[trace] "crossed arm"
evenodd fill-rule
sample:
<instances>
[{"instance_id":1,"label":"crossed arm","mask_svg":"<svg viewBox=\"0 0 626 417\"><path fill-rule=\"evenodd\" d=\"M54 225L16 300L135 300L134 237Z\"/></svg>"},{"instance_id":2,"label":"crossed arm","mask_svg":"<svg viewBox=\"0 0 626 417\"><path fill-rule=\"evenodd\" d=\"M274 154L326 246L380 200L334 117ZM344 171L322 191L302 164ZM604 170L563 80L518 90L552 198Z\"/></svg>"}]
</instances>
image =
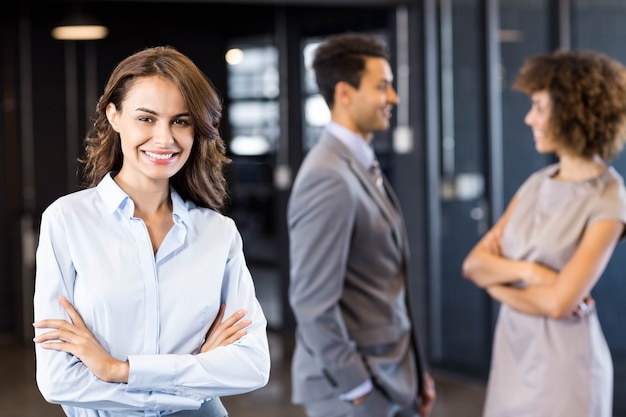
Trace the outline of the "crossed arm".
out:
<instances>
[{"instance_id":1,"label":"crossed arm","mask_svg":"<svg viewBox=\"0 0 626 417\"><path fill-rule=\"evenodd\" d=\"M580 314L594 301L588 296L604 270L611 256L624 227L620 220L603 220L595 222L586 228L579 244L571 258L559 272L534 262L513 260L503 256L500 246L502 233L517 203L515 196L503 216L469 253L463 264L463 275L485 290L495 299L527 314L545 316L556 319L567 317L573 314ZM509 285L516 282L524 284L520 286Z\"/></svg>"},{"instance_id":2,"label":"crossed arm","mask_svg":"<svg viewBox=\"0 0 626 417\"><path fill-rule=\"evenodd\" d=\"M80 359L95 376L106 382L114 382L127 383L130 370L129 363L115 358L110 355L85 324L78 312L68 300L60 296L59 301L70 317L71 321L59 319L48 319L37 321L32 325L36 328L49 328L53 329L34 338L34 342L40 344L41 348L67 352ZM245 328L251 324L250 320L241 320L246 312L242 309L238 310L225 320L223 320L226 305L221 305L217 316L210 328L200 349L201 353L233 343L238 340L246 334Z\"/></svg>"}]
</instances>

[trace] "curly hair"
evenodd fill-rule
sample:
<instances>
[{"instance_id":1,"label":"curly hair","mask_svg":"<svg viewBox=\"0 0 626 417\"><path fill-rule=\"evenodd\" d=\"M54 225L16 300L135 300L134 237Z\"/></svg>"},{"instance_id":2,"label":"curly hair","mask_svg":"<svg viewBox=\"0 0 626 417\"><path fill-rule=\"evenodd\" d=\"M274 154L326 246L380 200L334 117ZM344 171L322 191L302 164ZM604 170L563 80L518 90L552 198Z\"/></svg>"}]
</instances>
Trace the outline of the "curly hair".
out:
<instances>
[{"instance_id":1,"label":"curly hair","mask_svg":"<svg viewBox=\"0 0 626 417\"><path fill-rule=\"evenodd\" d=\"M388 49L381 39L375 35L359 33L343 33L329 36L315 49L312 66L320 93L330 108L334 106L334 92L336 84L341 81L345 82L358 89L366 64L364 60L368 57L373 57L389 59Z\"/></svg>"},{"instance_id":2,"label":"curly hair","mask_svg":"<svg viewBox=\"0 0 626 417\"><path fill-rule=\"evenodd\" d=\"M225 155L225 145L219 131L222 107L221 101L212 83L190 59L171 46L160 46L147 48L125 58L115 67L106 84L104 91L97 104L94 124L86 136L84 154L79 160L82 166L83 186L88 187L95 187L108 172L121 170L123 157L119 135L111 126L106 116L106 107L111 102L121 111L123 101L136 80L141 77L156 76L162 77L174 83L179 89L185 101L194 131L194 141L189 158L181 170L170 179L170 183L183 199L192 201L199 206L211 208L218 211L222 209L227 195L227 186L223 168L232 161Z\"/></svg>"},{"instance_id":3,"label":"curly hair","mask_svg":"<svg viewBox=\"0 0 626 417\"><path fill-rule=\"evenodd\" d=\"M558 147L586 159L597 155L606 161L615 158L622 149L626 136L626 68L619 62L601 53L593 51L563 51L559 50L551 54L535 56L525 61L512 87L529 95L539 91L548 91L552 104L549 128Z\"/></svg>"}]
</instances>

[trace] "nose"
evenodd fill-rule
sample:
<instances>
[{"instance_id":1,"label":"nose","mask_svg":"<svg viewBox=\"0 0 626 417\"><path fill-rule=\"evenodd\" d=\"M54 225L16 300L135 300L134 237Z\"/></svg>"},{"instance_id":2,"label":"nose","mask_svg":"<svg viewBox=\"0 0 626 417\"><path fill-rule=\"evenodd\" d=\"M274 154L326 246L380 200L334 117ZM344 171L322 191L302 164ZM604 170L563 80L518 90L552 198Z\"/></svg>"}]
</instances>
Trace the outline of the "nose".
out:
<instances>
[{"instance_id":1,"label":"nose","mask_svg":"<svg viewBox=\"0 0 626 417\"><path fill-rule=\"evenodd\" d=\"M399 101L399 97L393 87L389 86L387 90L387 99L389 103L393 104L397 104Z\"/></svg>"},{"instance_id":2,"label":"nose","mask_svg":"<svg viewBox=\"0 0 626 417\"><path fill-rule=\"evenodd\" d=\"M165 121L156 123L154 128L153 135L154 142L158 145L162 147L167 147L174 142L174 139L170 123Z\"/></svg>"},{"instance_id":3,"label":"nose","mask_svg":"<svg viewBox=\"0 0 626 417\"><path fill-rule=\"evenodd\" d=\"M533 125L532 124L532 109L528 111L524 118L524 122L529 126Z\"/></svg>"}]
</instances>

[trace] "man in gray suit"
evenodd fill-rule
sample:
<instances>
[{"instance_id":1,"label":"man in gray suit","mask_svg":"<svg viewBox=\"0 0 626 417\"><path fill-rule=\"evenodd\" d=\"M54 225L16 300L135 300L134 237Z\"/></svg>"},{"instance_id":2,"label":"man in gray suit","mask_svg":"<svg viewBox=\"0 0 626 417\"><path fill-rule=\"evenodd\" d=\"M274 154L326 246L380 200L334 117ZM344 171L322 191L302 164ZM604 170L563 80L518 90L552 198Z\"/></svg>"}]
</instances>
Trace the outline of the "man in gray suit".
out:
<instances>
[{"instance_id":1,"label":"man in gray suit","mask_svg":"<svg viewBox=\"0 0 626 417\"><path fill-rule=\"evenodd\" d=\"M316 48L313 66L318 87L331 111L331 121L304 160L298 173L289 199L288 216L291 264L289 298L297 323L296 342L292 366L293 402L303 405L309 417L383 417L428 416L435 397L434 381L425 370L407 301L407 270L409 249L401 210L390 184L384 179L371 174L369 168L377 163L371 144L373 133L388 128L392 107L399 101L392 84L393 77L385 44L374 35L346 33L329 37Z\"/></svg>"}]
</instances>

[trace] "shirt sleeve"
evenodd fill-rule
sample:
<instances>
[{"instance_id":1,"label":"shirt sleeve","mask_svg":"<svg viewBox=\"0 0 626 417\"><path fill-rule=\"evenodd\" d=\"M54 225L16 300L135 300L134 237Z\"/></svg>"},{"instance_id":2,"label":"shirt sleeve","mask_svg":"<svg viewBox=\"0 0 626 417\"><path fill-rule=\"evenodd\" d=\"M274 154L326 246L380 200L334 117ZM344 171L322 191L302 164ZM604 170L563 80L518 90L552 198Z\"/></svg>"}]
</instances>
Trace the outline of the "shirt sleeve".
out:
<instances>
[{"instance_id":1,"label":"shirt sleeve","mask_svg":"<svg viewBox=\"0 0 626 417\"><path fill-rule=\"evenodd\" d=\"M355 388L344 394L340 394L339 397L340 400L350 402L354 400L359 397L363 396L370 393L373 389L373 384L371 379L369 379L364 382Z\"/></svg>"},{"instance_id":2,"label":"shirt sleeve","mask_svg":"<svg viewBox=\"0 0 626 417\"><path fill-rule=\"evenodd\" d=\"M169 410L198 409L204 400L199 397L183 397L156 390L136 391L127 390L127 384L105 382L94 376L79 359L65 352L45 349L35 344L36 362L36 378L39 390L48 402L77 407L114 410L118 411L135 409L150 410ZM72 302L73 287L76 274L67 242L67 235L61 210L52 206L43 213L36 256L36 269L34 303L34 317L36 321L46 319L62 319L70 321L69 317L58 301L58 297L62 295ZM38 335L51 329L36 329L34 333Z\"/></svg>"},{"instance_id":3,"label":"shirt sleeve","mask_svg":"<svg viewBox=\"0 0 626 417\"><path fill-rule=\"evenodd\" d=\"M94 376L78 358L64 352L44 349L36 345L37 373L37 384L46 401L67 406L111 411L168 410L187 410L198 409L204 401L216 396L246 392L266 384L269 377L270 362L266 331L267 322L255 295L253 282L244 260L241 238L232 223L232 239L225 239L226 252L221 291L221 298L227 307L226 318L236 310L243 307L252 323L246 335L236 343L200 354L162 354L129 356L130 372L128 384L105 382ZM46 210L42 217L37 255L37 266L34 302L35 320L60 318L70 320L58 301L58 296L62 295L72 302L74 283L76 274L62 210L56 207ZM38 335L48 329L36 329Z\"/></svg>"},{"instance_id":4,"label":"shirt sleeve","mask_svg":"<svg viewBox=\"0 0 626 417\"><path fill-rule=\"evenodd\" d=\"M617 220L626 223L626 190L623 185L623 182L613 177L606 185L598 197L593 199L593 204L588 221L588 226L600 220ZM626 233L626 228L621 237L623 239Z\"/></svg>"},{"instance_id":5,"label":"shirt sleeve","mask_svg":"<svg viewBox=\"0 0 626 417\"><path fill-rule=\"evenodd\" d=\"M221 298L227 307L224 318L228 317L238 309L243 307L246 311L246 318L251 320L251 325L247 329L247 334L236 342L232 344L194 355L129 355L130 371L128 391L149 391L154 390L194 398L208 398L217 396L241 394L262 387L269 381L270 361L266 329L267 322L261 307L256 297L253 281L245 262L241 237L233 225L233 233L228 260L225 266Z\"/></svg>"}]
</instances>

